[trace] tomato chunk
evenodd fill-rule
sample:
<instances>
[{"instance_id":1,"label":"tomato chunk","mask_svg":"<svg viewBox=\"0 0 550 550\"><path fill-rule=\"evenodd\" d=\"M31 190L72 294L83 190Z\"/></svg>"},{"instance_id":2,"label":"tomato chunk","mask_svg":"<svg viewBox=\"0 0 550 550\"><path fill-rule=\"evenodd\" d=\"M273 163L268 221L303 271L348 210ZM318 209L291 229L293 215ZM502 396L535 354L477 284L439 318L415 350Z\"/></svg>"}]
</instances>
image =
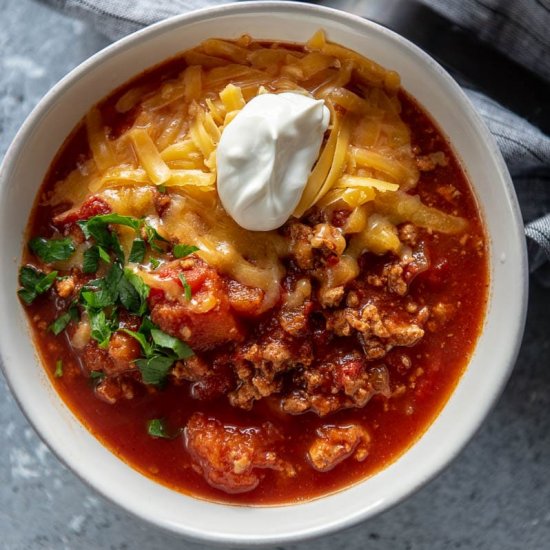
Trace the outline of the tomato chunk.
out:
<instances>
[{"instance_id":1,"label":"tomato chunk","mask_svg":"<svg viewBox=\"0 0 550 550\"><path fill-rule=\"evenodd\" d=\"M224 343L243 340L243 331L230 307L229 299L222 280L216 271L198 258L188 258L184 260L172 262L158 272L164 280L171 280L181 286L181 294L176 297L169 295L162 289L151 289L149 300L152 320L164 331L189 343L192 348L198 350L207 350ZM182 277L191 290L191 300L186 299Z\"/></svg>"},{"instance_id":2,"label":"tomato chunk","mask_svg":"<svg viewBox=\"0 0 550 550\"><path fill-rule=\"evenodd\" d=\"M79 221L86 220L92 217L110 213L112 210L108 203L103 198L94 195L82 203L80 207L68 210L54 217L53 220L54 225L61 227L66 227L74 224Z\"/></svg>"}]
</instances>

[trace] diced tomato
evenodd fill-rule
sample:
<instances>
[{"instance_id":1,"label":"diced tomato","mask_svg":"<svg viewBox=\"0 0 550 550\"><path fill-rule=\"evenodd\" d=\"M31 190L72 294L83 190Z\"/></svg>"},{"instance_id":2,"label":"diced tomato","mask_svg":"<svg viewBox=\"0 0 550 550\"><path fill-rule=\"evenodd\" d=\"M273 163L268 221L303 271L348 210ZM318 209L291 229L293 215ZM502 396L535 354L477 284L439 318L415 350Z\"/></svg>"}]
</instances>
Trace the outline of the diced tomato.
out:
<instances>
[{"instance_id":1,"label":"diced tomato","mask_svg":"<svg viewBox=\"0 0 550 550\"><path fill-rule=\"evenodd\" d=\"M64 227L74 224L79 221L88 219L95 216L110 213L112 210L108 203L103 198L94 195L82 203L80 207L71 209L58 215L53 218L54 225Z\"/></svg>"},{"instance_id":2,"label":"diced tomato","mask_svg":"<svg viewBox=\"0 0 550 550\"><path fill-rule=\"evenodd\" d=\"M190 288L192 293L198 291L205 281L208 275L214 273L217 277L217 273L205 263L194 257L188 267L184 267L187 261L175 261L168 264L159 269L157 273L161 278L172 279L177 282L177 284L183 288L183 283L180 277L180 273L184 275L186 281Z\"/></svg>"},{"instance_id":3,"label":"diced tomato","mask_svg":"<svg viewBox=\"0 0 550 550\"><path fill-rule=\"evenodd\" d=\"M151 288L149 299L152 320L166 332L189 343L193 349L206 350L227 342L242 340L243 333L237 319L231 310L228 295L221 278L216 271L198 258L193 258L182 261L175 261L165 266L158 274L163 278L171 278L182 287L181 299L175 300L166 296L163 290ZM183 285L180 276L184 276L192 291L192 301L187 301L184 297Z\"/></svg>"},{"instance_id":4,"label":"diced tomato","mask_svg":"<svg viewBox=\"0 0 550 550\"><path fill-rule=\"evenodd\" d=\"M151 308L153 308L155 304L159 303L160 301L164 300L165 294L163 290L159 288L151 287L150 290L148 298L149 304Z\"/></svg>"}]
</instances>

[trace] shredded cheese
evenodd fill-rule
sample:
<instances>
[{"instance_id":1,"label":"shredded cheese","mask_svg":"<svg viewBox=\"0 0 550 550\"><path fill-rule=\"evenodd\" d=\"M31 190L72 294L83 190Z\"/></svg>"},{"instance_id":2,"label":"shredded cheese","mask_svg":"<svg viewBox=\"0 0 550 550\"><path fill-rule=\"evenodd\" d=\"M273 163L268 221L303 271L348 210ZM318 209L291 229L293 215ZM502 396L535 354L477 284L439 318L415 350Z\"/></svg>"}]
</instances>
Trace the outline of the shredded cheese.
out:
<instances>
[{"instance_id":1,"label":"shredded cheese","mask_svg":"<svg viewBox=\"0 0 550 550\"><path fill-rule=\"evenodd\" d=\"M262 289L265 294L263 307L267 309L277 302L284 270L282 260L289 254L288 240L276 232L250 232L242 229L224 212L216 193L216 148L225 129L249 100L259 94L292 91L323 99L331 111L331 125L326 133L321 151L294 214L300 218L312 207L330 210L344 207L352 211L342 232L353 235L340 264L319 275L322 286L342 285L357 272L357 257L366 249L377 252L398 250L400 245L394 225L410 220L420 226L451 233L464 230L466 221L425 206L416 198L402 192L416 186L419 175L412 150L409 131L400 116L399 76L357 53L327 41L324 31L318 31L307 43L304 51L279 45L273 47L251 42L249 37L235 42L212 38L184 54L188 67L177 76L156 86L150 83L129 89L117 100L115 107L120 114L136 109L133 125L116 138L111 136L98 108L91 109L84 120L91 156L55 185L53 192L46 199L52 206L69 202L76 208L91 194L101 195L115 212L138 217L146 216L172 240L195 244L201 249L197 254L221 272L248 286ZM155 187L163 185L172 200L160 220L153 206ZM179 297L181 290L155 280L154 286L166 286L165 291ZM352 78L361 85L361 93L345 88Z\"/></svg>"}]
</instances>

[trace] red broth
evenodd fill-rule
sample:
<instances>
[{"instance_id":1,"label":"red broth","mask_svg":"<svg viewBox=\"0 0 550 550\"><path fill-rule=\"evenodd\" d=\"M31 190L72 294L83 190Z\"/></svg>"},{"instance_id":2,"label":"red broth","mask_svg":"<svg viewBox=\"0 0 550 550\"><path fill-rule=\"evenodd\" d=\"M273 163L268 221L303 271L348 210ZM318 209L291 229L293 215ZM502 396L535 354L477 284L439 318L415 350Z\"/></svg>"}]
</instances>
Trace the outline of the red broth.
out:
<instances>
[{"instance_id":1,"label":"red broth","mask_svg":"<svg viewBox=\"0 0 550 550\"><path fill-rule=\"evenodd\" d=\"M148 477L174 490L206 499L241 504L268 505L303 501L337 491L372 475L394 461L421 437L445 404L468 364L483 324L489 283L486 239L475 197L462 169L448 142L427 114L404 90L398 94L402 107L401 117L410 130L413 148L424 156L438 152L444 153L448 163L422 172L415 191L424 203L468 220L468 228L465 234L450 235L419 229L419 237L430 259L430 267L413 280L405 297L395 296L384 286L376 287L367 282L369 275L378 274L391 259L388 255L364 254L361 259L361 272L353 287L376 297L386 312L405 307L405 299L437 311L440 304L445 304L447 311L432 314L425 327L425 337L412 347L393 347L382 359L389 373L392 396L375 395L362 408L342 408L323 417L310 411L299 415L282 413L278 392L256 401L250 411L231 406L224 394L204 400L191 397L191 382L169 383L163 388L139 389L133 399L122 399L113 404L98 399L81 353L72 347L67 332L56 336L46 329L66 304L58 299L52 290L36 299L27 309L34 331L34 338L45 368L59 395L91 433L122 460ZM260 481L254 489L240 493L228 493L207 482L186 447L181 429L196 412L225 424L242 428L259 427L268 421L280 435L272 445L279 457L294 467L295 475L288 476L277 470L261 469L258 474ZM328 471L316 471L306 455L318 429L324 426L359 424L370 433L368 456L361 461L348 458ZM29 236L50 236L55 233L51 220L60 212L39 200L50 193L56 181L68 174L80 159L90 157L85 129L82 123L63 146L43 183L28 228ZM181 71L186 63L177 58L145 74L114 93L101 104L101 113L116 136L137 116L135 110L120 115L114 108L115 101L131 86L154 86ZM325 342L314 334L320 328L313 322L304 338L315 342L316 357L358 346L347 338L332 338ZM147 431L148 420L162 418L176 436L172 439L152 438ZM242 318L248 338L259 330L258 323ZM263 334L268 334L271 312L262 316ZM54 377L56 361L63 361L63 377ZM24 262L36 265L36 260L27 250ZM234 343L218 346L221 351L234 349ZM440 321L452 310L452 320ZM287 284L294 274L290 265Z\"/></svg>"}]
</instances>

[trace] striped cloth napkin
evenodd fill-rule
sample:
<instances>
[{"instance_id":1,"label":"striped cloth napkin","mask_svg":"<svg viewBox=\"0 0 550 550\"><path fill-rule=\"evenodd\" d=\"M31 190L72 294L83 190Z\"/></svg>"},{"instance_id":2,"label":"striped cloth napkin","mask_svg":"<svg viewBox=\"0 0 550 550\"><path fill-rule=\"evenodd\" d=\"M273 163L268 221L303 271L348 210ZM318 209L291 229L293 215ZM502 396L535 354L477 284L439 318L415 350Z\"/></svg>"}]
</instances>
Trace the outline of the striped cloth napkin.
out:
<instances>
[{"instance_id":1,"label":"striped cloth napkin","mask_svg":"<svg viewBox=\"0 0 550 550\"><path fill-rule=\"evenodd\" d=\"M512 176L520 202L528 241L530 269L541 283L550 288L550 138L530 123L501 106L490 98L472 90L465 90L497 140ZM471 30L482 40L550 82L550 0L420 0L461 27ZM167 17L199 8L224 3L224 0L39 0L68 14L88 21L101 33L114 40Z\"/></svg>"}]
</instances>

